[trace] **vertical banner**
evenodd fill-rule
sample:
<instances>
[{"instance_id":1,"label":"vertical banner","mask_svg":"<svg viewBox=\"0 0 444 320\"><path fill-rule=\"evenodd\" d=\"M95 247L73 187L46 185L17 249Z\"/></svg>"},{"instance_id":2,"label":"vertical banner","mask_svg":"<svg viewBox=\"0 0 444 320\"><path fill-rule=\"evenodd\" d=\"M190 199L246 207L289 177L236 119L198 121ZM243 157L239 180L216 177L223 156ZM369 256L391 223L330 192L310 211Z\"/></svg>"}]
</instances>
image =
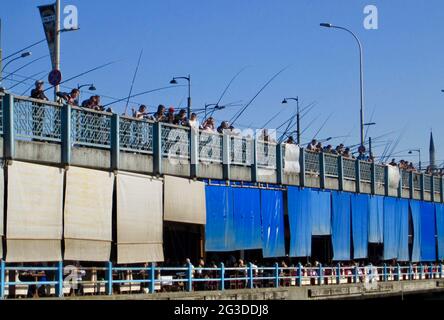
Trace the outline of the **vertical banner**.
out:
<instances>
[{"instance_id":1,"label":"vertical banner","mask_svg":"<svg viewBox=\"0 0 444 320\"><path fill-rule=\"evenodd\" d=\"M42 21L43 26L50 53L52 65L52 69L56 69L56 45L55 43L57 34L56 15L56 4L40 6L38 7Z\"/></svg>"}]
</instances>

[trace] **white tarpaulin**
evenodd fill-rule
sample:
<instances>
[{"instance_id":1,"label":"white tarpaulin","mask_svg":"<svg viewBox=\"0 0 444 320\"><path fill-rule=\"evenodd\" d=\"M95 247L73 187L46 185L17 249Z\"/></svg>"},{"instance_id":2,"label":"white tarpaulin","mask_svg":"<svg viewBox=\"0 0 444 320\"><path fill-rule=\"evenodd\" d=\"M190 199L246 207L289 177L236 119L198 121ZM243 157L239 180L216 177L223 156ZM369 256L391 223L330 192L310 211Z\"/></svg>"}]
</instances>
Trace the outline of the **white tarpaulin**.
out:
<instances>
[{"instance_id":1,"label":"white tarpaulin","mask_svg":"<svg viewBox=\"0 0 444 320\"><path fill-rule=\"evenodd\" d=\"M63 182L64 169L14 161L8 168L8 199L6 235L7 241L7 262L48 262L61 260L62 221Z\"/></svg>"},{"instance_id":2,"label":"white tarpaulin","mask_svg":"<svg viewBox=\"0 0 444 320\"><path fill-rule=\"evenodd\" d=\"M65 225L64 231L65 245L64 260L86 261L109 261L110 255L112 236L112 213L114 178L114 174L109 172L73 167L69 167L66 174L66 188L64 217Z\"/></svg>"},{"instance_id":3,"label":"white tarpaulin","mask_svg":"<svg viewBox=\"0 0 444 320\"><path fill-rule=\"evenodd\" d=\"M165 176L164 189L164 220L185 223L205 225L206 223L205 184L202 182L168 176Z\"/></svg>"},{"instance_id":4,"label":"white tarpaulin","mask_svg":"<svg viewBox=\"0 0 444 320\"><path fill-rule=\"evenodd\" d=\"M0 258L4 257L3 256L3 245L4 227L4 180L4 176L3 161L1 161L0 164L0 215Z\"/></svg>"},{"instance_id":5,"label":"white tarpaulin","mask_svg":"<svg viewBox=\"0 0 444 320\"><path fill-rule=\"evenodd\" d=\"M164 260L163 251L163 199L162 195L163 189L163 182L150 177L128 173L120 172L117 175L117 250L118 264L122 264L152 262L160 262Z\"/></svg>"},{"instance_id":6,"label":"white tarpaulin","mask_svg":"<svg viewBox=\"0 0 444 320\"><path fill-rule=\"evenodd\" d=\"M388 174L389 188L397 188L399 187L400 179L401 179L400 172L399 168L397 166L393 166L389 165L388 168Z\"/></svg>"},{"instance_id":7,"label":"white tarpaulin","mask_svg":"<svg viewBox=\"0 0 444 320\"><path fill-rule=\"evenodd\" d=\"M288 144L284 144L283 147L285 148L284 167L284 172L286 173L299 174L300 172L300 149L298 145Z\"/></svg>"}]
</instances>

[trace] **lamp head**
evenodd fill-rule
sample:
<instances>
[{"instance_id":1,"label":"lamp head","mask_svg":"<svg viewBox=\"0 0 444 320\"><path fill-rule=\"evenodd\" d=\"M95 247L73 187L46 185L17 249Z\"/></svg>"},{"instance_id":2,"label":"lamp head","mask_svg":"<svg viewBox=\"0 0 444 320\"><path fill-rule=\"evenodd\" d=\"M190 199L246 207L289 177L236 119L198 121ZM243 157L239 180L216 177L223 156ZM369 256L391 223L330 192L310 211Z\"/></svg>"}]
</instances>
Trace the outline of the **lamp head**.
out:
<instances>
[{"instance_id":1,"label":"lamp head","mask_svg":"<svg viewBox=\"0 0 444 320\"><path fill-rule=\"evenodd\" d=\"M21 58L25 58L26 57L31 56L32 52L27 51L29 52L25 52L21 54Z\"/></svg>"},{"instance_id":2,"label":"lamp head","mask_svg":"<svg viewBox=\"0 0 444 320\"><path fill-rule=\"evenodd\" d=\"M88 90L91 91L96 91L96 87L92 84L89 88Z\"/></svg>"},{"instance_id":3,"label":"lamp head","mask_svg":"<svg viewBox=\"0 0 444 320\"><path fill-rule=\"evenodd\" d=\"M332 24L328 23L320 23L321 28L322 27L331 28L332 26Z\"/></svg>"},{"instance_id":4,"label":"lamp head","mask_svg":"<svg viewBox=\"0 0 444 320\"><path fill-rule=\"evenodd\" d=\"M170 82L170 84L174 85L178 83L177 82L176 79L172 79Z\"/></svg>"},{"instance_id":5,"label":"lamp head","mask_svg":"<svg viewBox=\"0 0 444 320\"><path fill-rule=\"evenodd\" d=\"M282 104L287 104L288 103L287 99L284 99L282 102Z\"/></svg>"}]
</instances>

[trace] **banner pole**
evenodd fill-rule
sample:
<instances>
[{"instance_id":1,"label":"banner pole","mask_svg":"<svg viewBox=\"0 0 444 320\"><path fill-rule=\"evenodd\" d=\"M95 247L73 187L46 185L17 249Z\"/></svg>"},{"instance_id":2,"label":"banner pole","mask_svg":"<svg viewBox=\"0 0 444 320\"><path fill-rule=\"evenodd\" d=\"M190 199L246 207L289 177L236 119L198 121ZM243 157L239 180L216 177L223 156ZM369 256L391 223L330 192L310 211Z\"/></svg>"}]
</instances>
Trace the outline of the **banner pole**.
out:
<instances>
[{"instance_id":1,"label":"banner pole","mask_svg":"<svg viewBox=\"0 0 444 320\"><path fill-rule=\"evenodd\" d=\"M55 49L55 69L60 70L60 30L61 10L61 5L60 0L56 0L56 28ZM57 101L57 92L59 92L60 88L60 86L58 85L54 87L54 101Z\"/></svg>"}]
</instances>

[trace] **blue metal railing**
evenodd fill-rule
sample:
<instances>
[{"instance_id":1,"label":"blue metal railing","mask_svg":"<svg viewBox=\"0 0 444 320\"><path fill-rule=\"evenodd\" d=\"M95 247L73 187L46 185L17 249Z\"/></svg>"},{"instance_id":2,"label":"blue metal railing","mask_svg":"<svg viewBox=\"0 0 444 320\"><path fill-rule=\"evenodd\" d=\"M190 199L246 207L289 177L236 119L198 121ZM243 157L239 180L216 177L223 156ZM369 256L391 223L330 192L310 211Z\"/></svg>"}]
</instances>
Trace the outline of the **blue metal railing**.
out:
<instances>
[{"instance_id":1,"label":"blue metal railing","mask_svg":"<svg viewBox=\"0 0 444 320\"><path fill-rule=\"evenodd\" d=\"M324 158L325 160L325 175L331 177L338 177L339 175L338 160L338 156L335 155L325 154Z\"/></svg>"},{"instance_id":2,"label":"blue metal railing","mask_svg":"<svg viewBox=\"0 0 444 320\"><path fill-rule=\"evenodd\" d=\"M113 114L93 111L83 109L73 108L71 112L71 138L74 144L77 145L87 146L101 148L110 148L111 142L111 115Z\"/></svg>"},{"instance_id":3,"label":"blue metal railing","mask_svg":"<svg viewBox=\"0 0 444 320\"><path fill-rule=\"evenodd\" d=\"M218 163L222 163L223 141L223 135L216 133L209 132L205 131L201 131L199 135L199 158L201 161Z\"/></svg>"},{"instance_id":4,"label":"blue metal railing","mask_svg":"<svg viewBox=\"0 0 444 320\"><path fill-rule=\"evenodd\" d=\"M190 159L190 129L178 126L167 124L161 124L161 151L163 156L166 157Z\"/></svg>"},{"instance_id":5,"label":"blue metal railing","mask_svg":"<svg viewBox=\"0 0 444 320\"><path fill-rule=\"evenodd\" d=\"M344 266L340 264L328 267L321 265L314 267L305 267L300 264L291 267L281 266L276 263L272 266L262 267L250 264L240 267L225 267L223 263L218 267L195 267L190 264L179 267L158 267L154 263L138 267L120 267L108 262L105 267L91 267L85 268L80 266L64 265L60 262L51 267L37 266L10 266L0 261L0 295L1 299L21 296L34 297L38 296L39 288L43 287L45 296L62 297L73 293L81 295L85 294L106 295L133 293L152 293L171 291L202 291L277 287L338 285L350 283L370 285L380 282L397 281L410 281L430 279L444 279L444 270L442 264L418 265L391 265L375 266L371 265L361 266Z\"/></svg>"},{"instance_id":6,"label":"blue metal railing","mask_svg":"<svg viewBox=\"0 0 444 320\"><path fill-rule=\"evenodd\" d=\"M141 120L124 117L119 117L119 129L120 147L122 151L135 152L135 153L152 154L153 152L153 129L154 123L150 121L145 120Z\"/></svg>"},{"instance_id":7,"label":"blue metal railing","mask_svg":"<svg viewBox=\"0 0 444 320\"><path fill-rule=\"evenodd\" d=\"M250 166L252 162L252 139L250 138L241 137L233 136L230 140L230 144L231 164L238 165L246 166Z\"/></svg>"},{"instance_id":8,"label":"blue metal railing","mask_svg":"<svg viewBox=\"0 0 444 320\"><path fill-rule=\"evenodd\" d=\"M344 158L343 165L343 172L344 178L352 180L355 180L356 178L356 160Z\"/></svg>"}]
</instances>

